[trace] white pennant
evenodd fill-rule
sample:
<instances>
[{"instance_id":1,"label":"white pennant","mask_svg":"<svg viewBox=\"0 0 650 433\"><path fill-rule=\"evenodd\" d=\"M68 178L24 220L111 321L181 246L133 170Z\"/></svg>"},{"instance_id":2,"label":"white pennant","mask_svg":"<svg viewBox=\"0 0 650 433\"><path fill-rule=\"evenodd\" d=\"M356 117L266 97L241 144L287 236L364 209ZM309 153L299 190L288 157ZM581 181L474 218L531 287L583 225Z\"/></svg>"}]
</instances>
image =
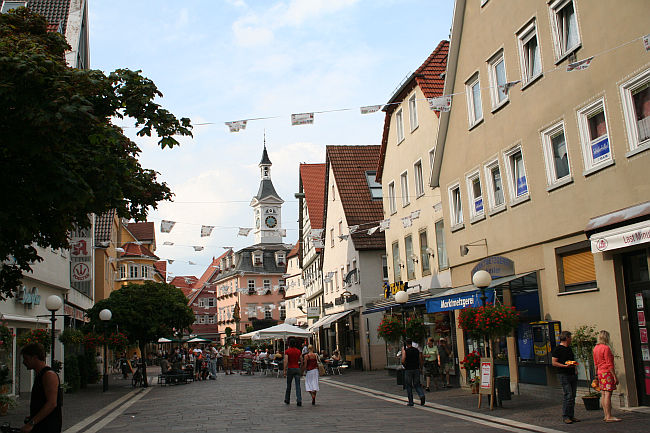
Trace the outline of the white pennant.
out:
<instances>
[{"instance_id":1,"label":"white pennant","mask_svg":"<svg viewBox=\"0 0 650 433\"><path fill-rule=\"evenodd\" d=\"M313 243L314 248L324 248L324 244L322 240L314 240Z\"/></svg>"},{"instance_id":2,"label":"white pennant","mask_svg":"<svg viewBox=\"0 0 650 433\"><path fill-rule=\"evenodd\" d=\"M298 114L292 114L291 117L291 124L292 126L309 124L313 124L314 122L314 113L300 113Z\"/></svg>"},{"instance_id":3,"label":"white pennant","mask_svg":"<svg viewBox=\"0 0 650 433\"><path fill-rule=\"evenodd\" d=\"M246 128L247 120L239 120L237 121L233 121L225 122L226 126L228 127L230 132L240 132L238 131L243 130Z\"/></svg>"},{"instance_id":4,"label":"white pennant","mask_svg":"<svg viewBox=\"0 0 650 433\"><path fill-rule=\"evenodd\" d=\"M593 56L586 59L568 64L567 67L566 71L568 72L582 70L587 69L590 65L590 64L594 57Z\"/></svg>"},{"instance_id":5,"label":"white pennant","mask_svg":"<svg viewBox=\"0 0 650 433\"><path fill-rule=\"evenodd\" d=\"M194 251L200 251L204 250L204 247L202 246L193 246Z\"/></svg>"},{"instance_id":6,"label":"white pennant","mask_svg":"<svg viewBox=\"0 0 650 433\"><path fill-rule=\"evenodd\" d=\"M167 261L170 265L171 264L174 262L174 259L167 259Z\"/></svg>"},{"instance_id":7,"label":"white pennant","mask_svg":"<svg viewBox=\"0 0 650 433\"><path fill-rule=\"evenodd\" d=\"M385 219L381 221L379 227L380 231L382 232L390 228L390 219Z\"/></svg>"},{"instance_id":8,"label":"white pennant","mask_svg":"<svg viewBox=\"0 0 650 433\"><path fill-rule=\"evenodd\" d=\"M498 86L499 89L503 91L505 95L508 95L510 89L516 85L517 84L521 82L521 80L515 80L517 81L508 82Z\"/></svg>"},{"instance_id":9,"label":"white pennant","mask_svg":"<svg viewBox=\"0 0 650 433\"><path fill-rule=\"evenodd\" d=\"M201 237L209 237L211 234L214 228L214 226L210 226L202 225L201 228Z\"/></svg>"},{"instance_id":10,"label":"white pennant","mask_svg":"<svg viewBox=\"0 0 650 433\"><path fill-rule=\"evenodd\" d=\"M410 216L412 220L419 219L420 213L421 212L420 210L416 210L411 213Z\"/></svg>"},{"instance_id":11,"label":"white pennant","mask_svg":"<svg viewBox=\"0 0 650 433\"><path fill-rule=\"evenodd\" d=\"M379 111L382 107L382 105L373 105L369 106L364 106L360 107L360 110L361 114L368 114L373 113Z\"/></svg>"},{"instance_id":12,"label":"white pennant","mask_svg":"<svg viewBox=\"0 0 650 433\"><path fill-rule=\"evenodd\" d=\"M412 221L410 216L406 216L408 217L404 217L401 219L404 228L407 228L412 226Z\"/></svg>"},{"instance_id":13,"label":"white pennant","mask_svg":"<svg viewBox=\"0 0 650 433\"><path fill-rule=\"evenodd\" d=\"M367 233L369 234L367 235L373 235L379 228L379 226L375 226L377 227L370 228Z\"/></svg>"},{"instance_id":14,"label":"white pennant","mask_svg":"<svg viewBox=\"0 0 650 433\"><path fill-rule=\"evenodd\" d=\"M176 222L167 220L162 220L161 222L160 231L163 233L170 233Z\"/></svg>"},{"instance_id":15,"label":"white pennant","mask_svg":"<svg viewBox=\"0 0 650 433\"><path fill-rule=\"evenodd\" d=\"M281 237L286 237L286 229L279 229L278 231Z\"/></svg>"},{"instance_id":16,"label":"white pennant","mask_svg":"<svg viewBox=\"0 0 650 433\"><path fill-rule=\"evenodd\" d=\"M191 265L195 265L197 264L191 261L188 261L188 264Z\"/></svg>"},{"instance_id":17,"label":"white pennant","mask_svg":"<svg viewBox=\"0 0 650 433\"><path fill-rule=\"evenodd\" d=\"M428 98L429 105L431 110L447 112L450 111L452 99L451 96L442 96L440 97L432 98Z\"/></svg>"},{"instance_id":18,"label":"white pennant","mask_svg":"<svg viewBox=\"0 0 650 433\"><path fill-rule=\"evenodd\" d=\"M348 239L349 235L345 234L341 234L343 235L339 235L338 237L341 241L346 240Z\"/></svg>"},{"instance_id":19,"label":"white pennant","mask_svg":"<svg viewBox=\"0 0 650 433\"><path fill-rule=\"evenodd\" d=\"M244 237L248 236L252 228L244 228L240 227L238 231L238 236L244 236Z\"/></svg>"},{"instance_id":20,"label":"white pennant","mask_svg":"<svg viewBox=\"0 0 650 433\"><path fill-rule=\"evenodd\" d=\"M348 226L349 234L353 234L354 233L359 229L359 225Z\"/></svg>"},{"instance_id":21,"label":"white pennant","mask_svg":"<svg viewBox=\"0 0 650 433\"><path fill-rule=\"evenodd\" d=\"M325 229L311 229L308 236L313 239L317 239L322 237L324 230Z\"/></svg>"},{"instance_id":22,"label":"white pennant","mask_svg":"<svg viewBox=\"0 0 650 433\"><path fill-rule=\"evenodd\" d=\"M174 245L174 243L169 241L166 241L164 242L163 243L164 246L169 246Z\"/></svg>"}]
</instances>

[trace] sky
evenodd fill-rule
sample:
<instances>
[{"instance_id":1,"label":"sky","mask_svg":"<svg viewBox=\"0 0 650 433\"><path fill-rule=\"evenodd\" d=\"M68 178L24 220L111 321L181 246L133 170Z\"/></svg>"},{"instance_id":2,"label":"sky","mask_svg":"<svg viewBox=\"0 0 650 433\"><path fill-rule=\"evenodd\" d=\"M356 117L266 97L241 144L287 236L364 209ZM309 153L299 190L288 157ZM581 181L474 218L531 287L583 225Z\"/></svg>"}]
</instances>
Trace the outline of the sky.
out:
<instances>
[{"instance_id":1,"label":"sky","mask_svg":"<svg viewBox=\"0 0 650 433\"><path fill-rule=\"evenodd\" d=\"M282 226L287 229L286 244L298 241L298 204L296 198L299 163L325 163L325 145L381 145L384 112L361 115L358 107L386 103L403 80L424 62L440 41L449 38L454 0L184 0L89 0L90 66L108 73L118 68L141 70L143 75L153 80L164 96L157 101L178 117L189 117L194 125L193 138L181 137L179 147L161 150L155 137L136 137L134 128L125 128L125 133L141 147L140 164L159 173L159 179L167 183L175 195L173 202L162 202L147 218L156 225L157 256L175 261L167 266L170 276L201 275L214 257L224 253L223 247L241 248L255 243L252 232L248 237L238 236L238 227L253 227L253 211L249 205L260 184L259 166L265 137L272 166L271 175L276 190L285 201L282 211ZM291 126L290 114L339 109L351 110L317 114L313 125ZM244 131L230 133L224 122L261 117L271 119L249 121ZM177 221L170 233L160 233L160 220ZM201 225L216 226L210 237L200 237ZM204 246L203 251L195 251L193 246ZM173 242L174 246L162 246L165 241Z\"/></svg>"}]
</instances>

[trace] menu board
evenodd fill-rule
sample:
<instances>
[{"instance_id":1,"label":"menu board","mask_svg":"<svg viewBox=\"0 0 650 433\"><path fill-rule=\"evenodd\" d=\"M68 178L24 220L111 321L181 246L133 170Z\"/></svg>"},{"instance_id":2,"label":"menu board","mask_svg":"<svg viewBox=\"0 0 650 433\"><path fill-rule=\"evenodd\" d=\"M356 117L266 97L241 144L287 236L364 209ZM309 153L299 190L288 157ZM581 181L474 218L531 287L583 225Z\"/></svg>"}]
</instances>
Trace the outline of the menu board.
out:
<instances>
[{"instance_id":1,"label":"menu board","mask_svg":"<svg viewBox=\"0 0 650 433\"><path fill-rule=\"evenodd\" d=\"M646 326L646 322L645 315L644 311L638 311L637 314L638 326Z\"/></svg>"}]
</instances>

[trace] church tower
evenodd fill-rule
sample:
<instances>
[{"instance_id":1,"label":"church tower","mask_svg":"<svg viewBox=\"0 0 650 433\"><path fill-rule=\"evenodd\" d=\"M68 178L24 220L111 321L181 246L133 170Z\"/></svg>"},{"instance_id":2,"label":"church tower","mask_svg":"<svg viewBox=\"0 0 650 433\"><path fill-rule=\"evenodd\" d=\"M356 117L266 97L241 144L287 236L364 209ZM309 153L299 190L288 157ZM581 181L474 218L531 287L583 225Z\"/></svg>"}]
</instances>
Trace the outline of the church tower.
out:
<instances>
[{"instance_id":1,"label":"church tower","mask_svg":"<svg viewBox=\"0 0 650 433\"><path fill-rule=\"evenodd\" d=\"M256 243L276 244L281 243L284 232L281 222L281 207L284 202L276 192L271 179L271 168L272 164L268 156L265 144L264 146L262 158L259 164L261 177L259 189L257 194L252 200L250 204L254 211L254 234Z\"/></svg>"}]
</instances>

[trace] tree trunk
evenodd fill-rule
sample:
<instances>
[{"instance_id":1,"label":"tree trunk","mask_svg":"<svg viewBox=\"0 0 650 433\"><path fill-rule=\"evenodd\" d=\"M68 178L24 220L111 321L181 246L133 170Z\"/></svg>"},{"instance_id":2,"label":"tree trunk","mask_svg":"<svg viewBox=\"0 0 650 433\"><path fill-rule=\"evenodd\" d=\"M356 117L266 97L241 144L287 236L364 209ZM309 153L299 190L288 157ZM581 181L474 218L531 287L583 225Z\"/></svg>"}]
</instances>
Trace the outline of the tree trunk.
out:
<instances>
[{"instance_id":1,"label":"tree trunk","mask_svg":"<svg viewBox=\"0 0 650 433\"><path fill-rule=\"evenodd\" d=\"M143 387L148 387L147 366L146 359L147 361L146 352L146 344L141 343L140 346L141 355L142 359L141 361L143 366Z\"/></svg>"}]
</instances>

